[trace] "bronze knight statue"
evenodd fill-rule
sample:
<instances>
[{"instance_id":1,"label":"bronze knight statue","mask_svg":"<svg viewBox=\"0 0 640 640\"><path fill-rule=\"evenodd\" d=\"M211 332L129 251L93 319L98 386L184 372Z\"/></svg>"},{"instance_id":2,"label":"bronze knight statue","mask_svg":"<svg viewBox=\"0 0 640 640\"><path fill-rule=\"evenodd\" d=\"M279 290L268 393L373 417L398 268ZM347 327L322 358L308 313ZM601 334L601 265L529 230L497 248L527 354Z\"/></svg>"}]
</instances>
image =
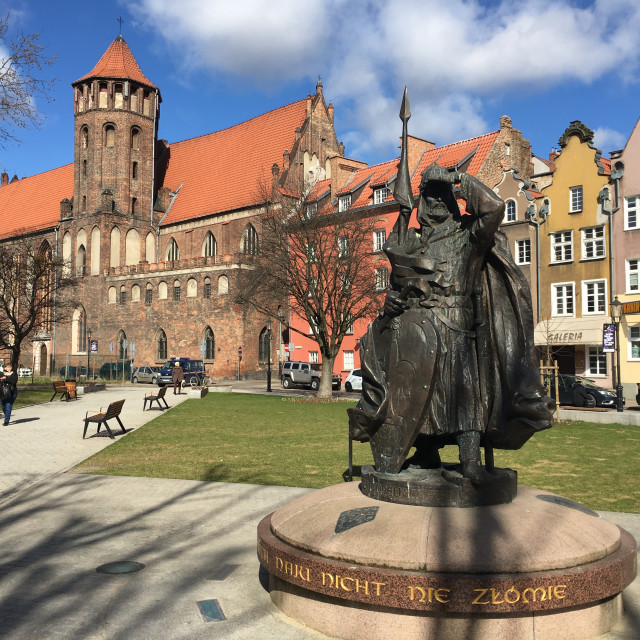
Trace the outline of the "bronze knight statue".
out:
<instances>
[{"instance_id":1,"label":"bronze knight statue","mask_svg":"<svg viewBox=\"0 0 640 640\"><path fill-rule=\"evenodd\" d=\"M461 475L477 487L493 479L492 448L518 449L537 431L551 427L554 402L546 396L535 367L531 302L528 284L512 258L504 235L499 229L505 206L499 196L472 176L432 164L422 175L417 213L418 229L408 227L413 205L406 150L407 121L410 116L406 91L400 116L403 121L403 148L393 196L400 205L400 215L384 247L392 267L390 288L379 316L370 326L361 343L362 395L356 408L349 410L350 433L353 440L370 441L377 473L397 474L404 468L438 469L441 465L439 449L447 444L458 444ZM485 447L486 465L481 464L481 446ZM466 212L462 214L457 199L464 200ZM417 452L407 461L410 449L415 446Z\"/></svg>"}]
</instances>

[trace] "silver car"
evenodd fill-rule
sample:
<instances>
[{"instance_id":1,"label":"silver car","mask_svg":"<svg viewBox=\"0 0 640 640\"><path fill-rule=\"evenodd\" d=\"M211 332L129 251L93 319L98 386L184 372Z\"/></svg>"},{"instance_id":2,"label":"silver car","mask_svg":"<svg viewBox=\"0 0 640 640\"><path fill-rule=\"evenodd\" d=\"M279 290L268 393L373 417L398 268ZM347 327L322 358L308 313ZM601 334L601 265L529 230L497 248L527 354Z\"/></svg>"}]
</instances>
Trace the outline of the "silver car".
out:
<instances>
[{"instance_id":1,"label":"silver car","mask_svg":"<svg viewBox=\"0 0 640 640\"><path fill-rule=\"evenodd\" d=\"M135 370L133 377L133 382L135 383L146 382L155 384L157 379L157 375L160 367L150 366L142 366Z\"/></svg>"}]
</instances>

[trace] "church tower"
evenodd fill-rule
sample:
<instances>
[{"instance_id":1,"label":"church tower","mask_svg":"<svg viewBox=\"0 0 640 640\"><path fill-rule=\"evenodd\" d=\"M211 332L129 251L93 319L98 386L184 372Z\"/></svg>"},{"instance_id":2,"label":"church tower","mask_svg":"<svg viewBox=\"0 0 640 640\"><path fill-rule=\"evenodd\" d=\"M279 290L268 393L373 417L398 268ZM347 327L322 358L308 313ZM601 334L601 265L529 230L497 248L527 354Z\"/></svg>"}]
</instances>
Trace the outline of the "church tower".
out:
<instances>
[{"instance_id":1,"label":"church tower","mask_svg":"<svg viewBox=\"0 0 640 640\"><path fill-rule=\"evenodd\" d=\"M156 145L161 97L159 90L142 72L124 39L119 35L112 43L91 72L73 83L75 125L73 214L75 218L97 214L101 217L112 215L119 219L120 224L137 226L135 221L151 221L154 194L154 154Z\"/></svg>"}]
</instances>

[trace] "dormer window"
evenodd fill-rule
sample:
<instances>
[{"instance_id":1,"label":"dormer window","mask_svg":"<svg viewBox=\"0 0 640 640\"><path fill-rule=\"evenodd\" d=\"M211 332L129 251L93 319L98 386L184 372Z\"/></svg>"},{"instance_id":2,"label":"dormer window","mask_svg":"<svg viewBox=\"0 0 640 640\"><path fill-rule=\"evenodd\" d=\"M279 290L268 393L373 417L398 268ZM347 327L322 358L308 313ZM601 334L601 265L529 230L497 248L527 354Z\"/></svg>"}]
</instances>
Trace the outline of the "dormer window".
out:
<instances>
[{"instance_id":1,"label":"dormer window","mask_svg":"<svg viewBox=\"0 0 640 640\"><path fill-rule=\"evenodd\" d=\"M339 212L343 212L348 210L351 205L351 193L343 196L339 197L338 202L338 208Z\"/></svg>"},{"instance_id":2,"label":"dormer window","mask_svg":"<svg viewBox=\"0 0 640 640\"><path fill-rule=\"evenodd\" d=\"M387 187L381 187L383 188L378 188L374 190L374 204L381 204L385 202L390 193L390 189Z\"/></svg>"},{"instance_id":3,"label":"dormer window","mask_svg":"<svg viewBox=\"0 0 640 640\"><path fill-rule=\"evenodd\" d=\"M317 202L313 202L315 203L310 203L306 205L305 212L307 218L311 218L317 214Z\"/></svg>"}]
</instances>

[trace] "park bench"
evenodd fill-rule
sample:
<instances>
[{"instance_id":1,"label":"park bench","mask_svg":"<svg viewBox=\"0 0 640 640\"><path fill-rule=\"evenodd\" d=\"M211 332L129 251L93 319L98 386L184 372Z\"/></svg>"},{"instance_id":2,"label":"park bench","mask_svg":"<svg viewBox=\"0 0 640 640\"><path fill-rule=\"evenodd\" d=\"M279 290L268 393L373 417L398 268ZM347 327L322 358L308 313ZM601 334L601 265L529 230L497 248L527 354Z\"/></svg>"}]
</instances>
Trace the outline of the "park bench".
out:
<instances>
[{"instance_id":1,"label":"park bench","mask_svg":"<svg viewBox=\"0 0 640 640\"><path fill-rule=\"evenodd\" d=\"M53 395L50 401L54 401L53 400L59 392L61 396L60 400L64 398L67 401L71 399L77 399L77 388L75 382L53 381L53 385L54 391Z\"/></svg>"},{"instance_id":2,"label":"park bench","mask_svg":"<svg viewBox=\"0 0 640 640\"><path fill-rule=\"evenodd\" d=\"M143 412L146 408L148 402L150 409L153 402L157 402L161 410L164 410L164 408L169 408L165 398L166 393L168 386L164 386L159 389L158 394L149 393L145 394L143 406ZM164 407L162 406L161 401L164 402Z\"/></svg>"},{"instance_id":3,"label":"park bench","mask_svg":"<svg viewBox=\"0 0 640 640\"><path fill-rule=\"evenodd\" d=\"M99 411L87 411L84 421L84 426L83 438L84 440L89 423L98 423L97 434L99 432L102 424L105 426L110 438L115 439L110 429L107 421L114 418L117 420L123 433L126 433L123 425L119 417L125 400L125 399L110 403L107 407L101 407ZM90 416L91 413L95 414Z\"/></svg>"}]
</instances>

